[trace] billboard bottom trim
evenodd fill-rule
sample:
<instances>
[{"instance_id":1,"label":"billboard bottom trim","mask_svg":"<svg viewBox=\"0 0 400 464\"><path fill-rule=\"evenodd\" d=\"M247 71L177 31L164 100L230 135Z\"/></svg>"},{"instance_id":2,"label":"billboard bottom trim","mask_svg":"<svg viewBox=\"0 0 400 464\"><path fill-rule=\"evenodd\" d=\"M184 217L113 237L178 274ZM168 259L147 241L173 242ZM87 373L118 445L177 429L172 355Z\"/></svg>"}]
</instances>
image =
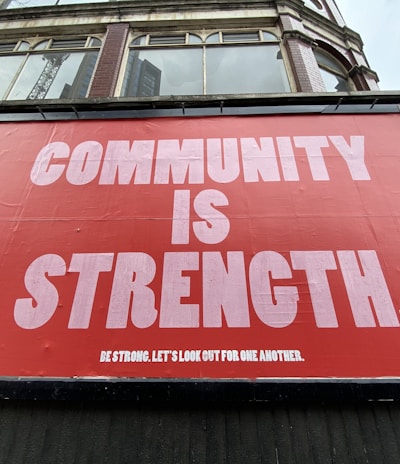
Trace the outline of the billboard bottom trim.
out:
<instances>
[{"instance_id":1,"label":"billboard bottom trim","mask_svg":"<svg viewBox=\"0 0 400 464\"><path fill-rule=\"evenodd\" d=\"M333 379L276 379L236 380L170 379L166 380L152 379L58 378L54 379L30 378L10 378L0 378L0 400L48 400L89 401L124 401L146 403L177 403L182 404L197 402L217 403L298 401L323 403L365 401L400 401L400 378L364 379L337 378Z\"/></svg>"}]
</instances>

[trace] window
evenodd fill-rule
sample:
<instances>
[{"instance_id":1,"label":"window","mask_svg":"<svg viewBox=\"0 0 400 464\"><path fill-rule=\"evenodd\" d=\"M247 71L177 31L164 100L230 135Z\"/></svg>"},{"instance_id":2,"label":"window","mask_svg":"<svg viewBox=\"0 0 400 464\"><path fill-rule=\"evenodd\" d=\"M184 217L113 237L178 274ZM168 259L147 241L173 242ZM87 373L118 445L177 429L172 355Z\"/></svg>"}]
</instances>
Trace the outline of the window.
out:
<instances>
[{"instance_id":1,"label":"window","mask_svg":"<svg viewBox=\"0 0 400 464\"><path fill-rule=\"evenodd\" d=\"M327 92L344 92L348 91L353 90L353 86L351 80L348 76L346 69L335 59L323 51L316 50L314 52Z\"/></svg>"},{"instance_id":2,"label":"window","mask_svg":"<svg viewBox=\"0 0 400 464\"><path fill-rule=\"evenodd\" d=\"M78 98L85 97L88 89L101 43L97 38L86 37L73 39L49 39L37 42L32 46L28 41L22 41L10 43L0 43L0 99L7 100L66 98Z\"/></svg>"},{"instance_id":3,"label":"window","mask_svg":"<svg viewBox=\"0 0 400 464\"><path fill-rule=\"evenodd\" d=\"M319 0L304 0L306 6L307 6L311 8L319 10L323 10L323 7Z\"/></svg>"},{"instance_id":4,"label":"window","mask_svg":"<svg viewBox=\"0 0 400 464\"><path fill-rule=\"evenodd\" d=\"M275 36L267 32L258 31L248 32L219 32L209 35L205 41L195 34L185 33L168 36L148 35L139 37L133 40L130 45L128 60L121 93L125 96L190 95L209 94L231 94L289 92L290 88L279 44Z\"/></svg>"},{"instance_id":5,"label":"window","mask_svg":"<svg viewBox=\"0 0 400 464\"><path fill-rule=\"evenodd\" d=\"M10 0L5 2L2 6L3 9L24 8L45 6L77 4L90 3L108 2L110 0L95 0L95 2L90 1L86 0Z\"/></svg>"}]
</instances>

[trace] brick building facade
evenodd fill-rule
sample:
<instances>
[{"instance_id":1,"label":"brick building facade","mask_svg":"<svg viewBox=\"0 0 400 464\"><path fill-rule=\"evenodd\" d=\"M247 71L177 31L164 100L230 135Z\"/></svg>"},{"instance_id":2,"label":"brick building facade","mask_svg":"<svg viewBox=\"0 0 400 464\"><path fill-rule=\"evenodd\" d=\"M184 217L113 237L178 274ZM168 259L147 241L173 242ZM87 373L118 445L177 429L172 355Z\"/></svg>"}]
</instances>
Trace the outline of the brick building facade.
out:
<instances>
[{"instance_id":1,"label":"brick building facade","mask_svg":"<svg viewBox=\"0 0 400 464\"><path fill-rule=\"evenodd\" d=\"M300 1L240 2L202 2L198 4L173 4L161 1L147 5L137 2L116 2L73 4L59 4L54 8L32 2L21 4L17 0L3 3L0 21L1 60L11 64L11 69L3 79L3 100L23 100L24 91L17 88L22 85L36 85L20 79L39 51L52 50L54 39L59 52L65 47L65 52L85 52L93 46L73 43L75 37L96 37L101 43L96 66L92 71L90 85L86 92L87 97L133 97L124 93L123 82L131 64L127 56L137 47L138 53L147 54L148 49L158 47L159 52L168 53L184 44L178 36L191 35L186 44L188 50L206 50L206 54L211 54L211 48L217 44L228 46L262 45L273 42L279 49L287 86L276 87L266 82L263 88L257 89L257 95L285 92L318 92L335 91L335 75L344 81L339 90L350 91L377 91L377 76L369 67L362 50L362 43L358 34L346 27L333 1L326 1L323 5ZM253 94L245 87L231 87L235 94ZM255 38L245 34L260 31L270 34L267 38ZM204 95L215 95L222 92L205 88L200 93ZM57 80L67 66L66 60L57 72ZM176 88L177 95L188 95L185 90ZM56 95L48 92L43 99L54 99ZM219 31L220 35L218 42L213 35ZM64 42L60 45L56 44L61 37ZM142 43L133 44L141 37ZM209 71L202 69L205 77ZM165 89L165 96L170 95Z\"/></svg>"}]
</instances>

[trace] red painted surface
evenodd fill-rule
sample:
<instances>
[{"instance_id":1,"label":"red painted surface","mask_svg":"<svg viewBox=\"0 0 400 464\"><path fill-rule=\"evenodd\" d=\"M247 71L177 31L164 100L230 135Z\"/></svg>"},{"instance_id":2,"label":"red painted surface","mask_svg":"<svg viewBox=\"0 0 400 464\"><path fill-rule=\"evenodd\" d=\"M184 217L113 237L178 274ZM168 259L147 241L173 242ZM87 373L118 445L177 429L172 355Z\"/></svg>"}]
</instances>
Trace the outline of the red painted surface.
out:
<instances>
[{"instance_id":1,"label":"red painted surface","mask_svg":"<svg viewBox=\"0 0 400 464\"><path fill-rule=\"evenodd\" d=\"M0 125L0 212L1 250L0 376L97 376L155 378L400 377L399 279L400 275L400 156L399 115L344 115L340 116L292 116L150 119L144 120L13 123ZM125 151L127 159L113 172L111 160ZM224 139L226 160L221 162L219 139ZM174 174L167 178L171 158Z\"/></svg>"}]
</instances>

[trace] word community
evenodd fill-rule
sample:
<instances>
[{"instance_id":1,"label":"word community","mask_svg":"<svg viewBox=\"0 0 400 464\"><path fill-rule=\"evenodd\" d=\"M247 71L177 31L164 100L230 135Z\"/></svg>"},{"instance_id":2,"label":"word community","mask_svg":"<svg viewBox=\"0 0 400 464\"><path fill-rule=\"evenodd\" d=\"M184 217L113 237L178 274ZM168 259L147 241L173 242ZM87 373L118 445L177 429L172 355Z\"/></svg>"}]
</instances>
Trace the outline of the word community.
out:
<instances>
[{"instance_id":1,"label":"word community","mask_svg":"<svg viewBox=\"0 0 400 464\"><path fill-rule=\"evenodd\" d=\"M97 141L86 141L72 147L65 142L52 142L43 147L37 155L31 171L31 181L36 185L41 186L53 184L63 178L71 185L85 185L94 182L100 185L157 184L203 184L208 180L222 184L231 183L241 178L246 183L261 182L290 181L300 181L297 158L305 153L313 181L325 181L330 179L325 157L333 154L339 157L353 180L370 180L370 176L364 160L364 136L351 136L348 142L342 135L332 136L265 137L249 138L144 140L111 140L104 144Z\"/></svg>"}]
</instances>

